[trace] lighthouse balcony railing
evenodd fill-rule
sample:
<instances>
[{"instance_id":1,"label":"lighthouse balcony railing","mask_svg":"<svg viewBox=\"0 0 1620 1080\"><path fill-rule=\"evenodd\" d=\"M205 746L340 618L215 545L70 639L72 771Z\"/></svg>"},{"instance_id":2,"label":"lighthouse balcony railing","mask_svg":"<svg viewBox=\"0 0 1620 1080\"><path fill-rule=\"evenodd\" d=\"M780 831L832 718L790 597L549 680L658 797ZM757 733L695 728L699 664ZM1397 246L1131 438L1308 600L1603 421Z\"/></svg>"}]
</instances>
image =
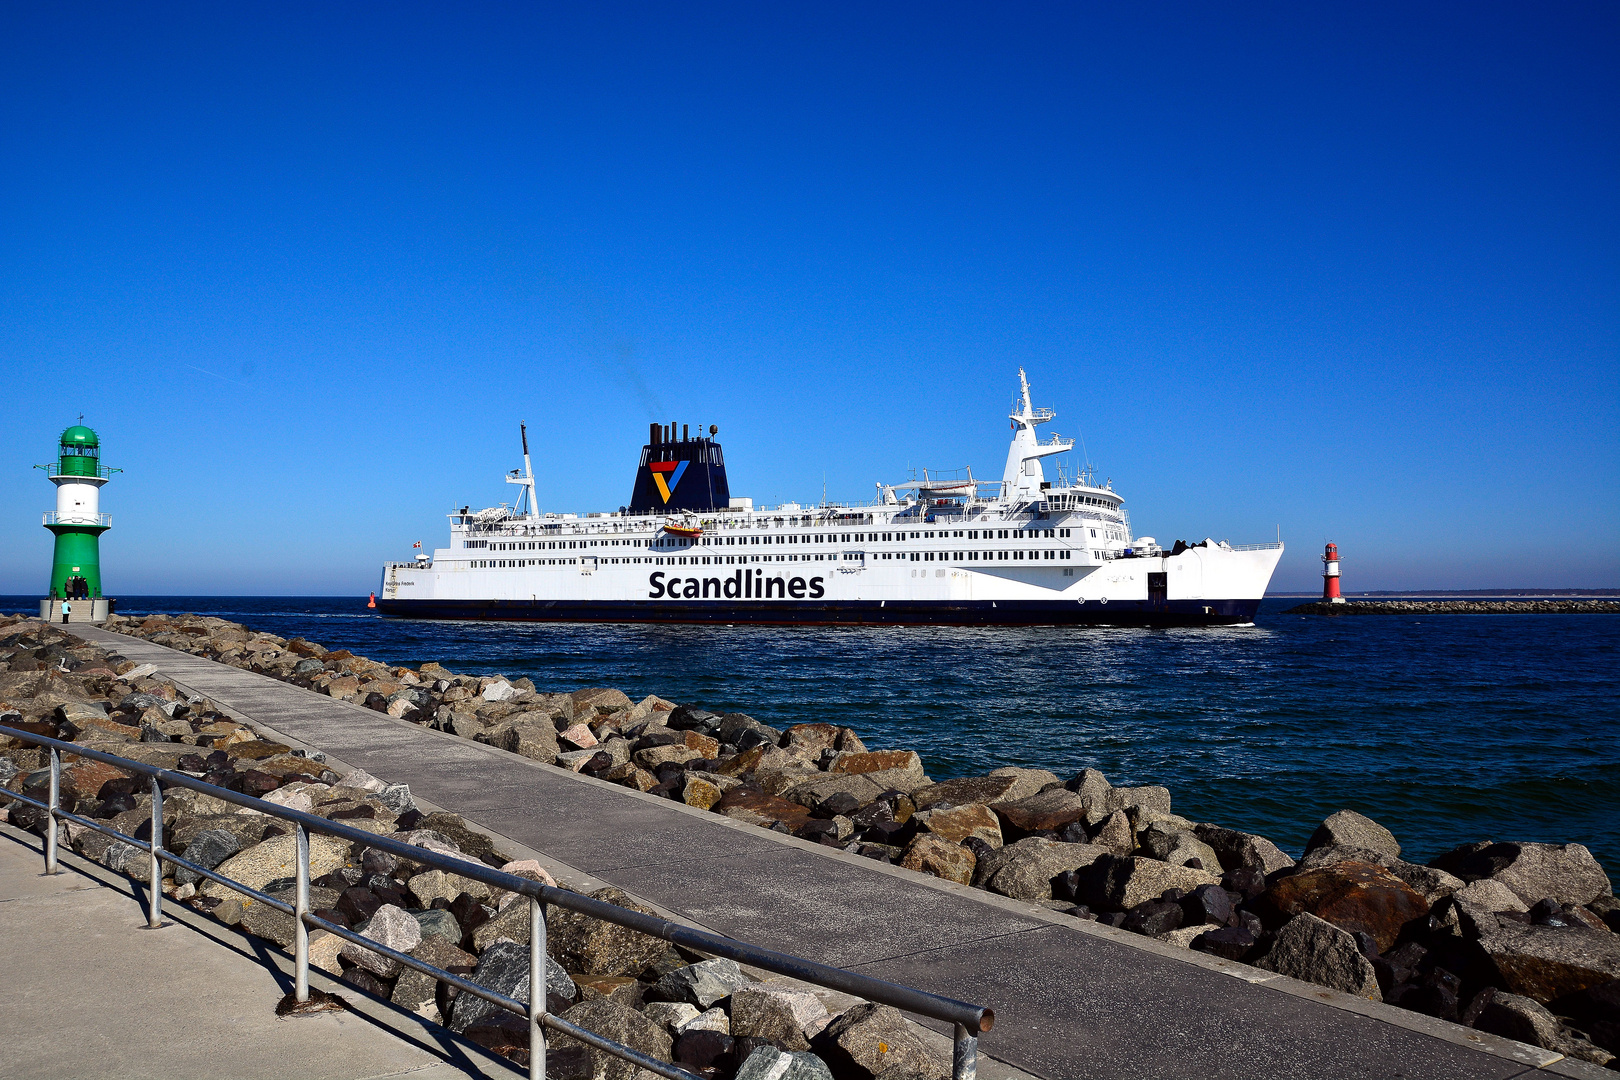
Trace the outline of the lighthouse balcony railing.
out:
<instances>
[{"instance_id":1,"label":"lighthouse balcony railing","mask_svg":"<svg viewBox=\"0 0 1620 1080\"><path fill-rule=\"evenodd\" d=\"M54 462L48 465L36 466L36 468L44 469L51 480L79 480L95 478L110 479L111 474L123 471L119 469L113 469L103 465L91 465L85 458L70 458L62 462ZM72 466L65 462L73 462Z\"/></svg>"},{"instance_id":2,"label":"lighthouse balcony railing","mask_svg":"<svg viewBox=\"0 0 1620 1080\"><path fill-rule=\"evenodd\" d=\"M67 512L51 511L43 514L42 524L47 526L54 525L78 525L110 527L110 514L88 514Z\"/></svg>"}]
</instances>

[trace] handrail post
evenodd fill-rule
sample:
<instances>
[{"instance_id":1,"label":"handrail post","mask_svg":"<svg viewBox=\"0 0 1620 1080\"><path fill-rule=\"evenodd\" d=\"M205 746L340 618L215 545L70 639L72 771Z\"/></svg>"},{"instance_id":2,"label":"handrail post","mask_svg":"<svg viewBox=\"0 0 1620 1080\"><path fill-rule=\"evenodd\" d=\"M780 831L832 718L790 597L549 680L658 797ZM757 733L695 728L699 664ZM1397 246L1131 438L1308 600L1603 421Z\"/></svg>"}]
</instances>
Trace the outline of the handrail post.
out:
<instances>
[{"instance_id":1,"label":"handrail post","mask_svg":"<svg viewBox=\"0 0 1620 1080\"><path fill-rule=\"evenodd\" d=\"M54 875L59 873L58 860L58 834L59 826L57 816L60 798L61 761L59 751L53 747L49 751L49 782L47 820L48 827L45 840L46 875Z\"/></svg>"},{"instance_id":2,"label":"handrail post","mask_svg":"<svg viewBox=\"0 0 1620 1080\"><path fill-rule=\"evenodd\" d=\"M54 838L61 819L75 823L122 843L148 847L150 874L149 928L162 927L162 883L165 862L184 866L273 909L293 914L300 973L298 991L307 1001L308 931L312 925L387 954L394 960L527 1018L530 1024L530 1075L545 1080L548 1052L546 1026L661 1076L698 1080L692 1073L551 1015L545 995L548 960L546 915L552 899L565 908L689 948L713 953L954 1024L953 1080L976 1080L978 1035L994 1026L994 1015L989 1009L771 951L547 885L521 880L513 875L216 786L134 760L0 725L0 734L51 750L51 798L43 802L30 795L0 790L0 798L51 811ZM489 886L511 890L527 898L530 905L530 1000L525 1002L359 936L342 924L329 922L309 911L309 830L377 847L450 873L465 874ZM290 904L197 864L164 848L164 784L211 794L220 799L294 824L296 898ZM60 771L62 754L105 763L150 780L152 819L148 842L61 807Z\"/></svg>"},{"instance_id":3,"label":"handrail post","mask_svg":"<svg viewBox=\"0 0 1620 1080\"><path fill-rule=\"evenodd\" d=\"M529 1039L530 1046L529 1069L530 1080L546 1080L546 1041L541 1021L546 1012L547 994L546 960L547 948L545 906L537 897L529 897L530 916Z\"/></svg>"},{"instance_id":4,"label":"handrail post","mask_svg":"<svg viewBox=\"0 0 1620 1080\"><path fill-rule=\"evenodd\" d=\"M163 800L162 791L158 778L154 776L150 781L152 796L152 822L150 844L150 883L149 928L158 928L162 926L162 885L163 869L159 853L163 850Z\"/></svg>"},{"instance_id":5,"label":"handrail post","mask_svg":"<svg viewBox=\"0 0 1620 1080\"><path fill-rule=\"evenodd\" d=\"M309 940L308 927L305 921L309 906L309 843L307 831L302 823L295 823L295 857L296 885L294 911L295 929L295 1000L301 1003L309 1001Z\"/></svg>"},{"instance_id":6,"label":"handrail post","mask_svg":"<svg viewBox=\"0 0 1620 1080\"><path fill-rule=\"evenodd\" d=\"M963 1024L954 1024L955 1038L953 1048L952 1074L953 1080L976 1080L977 1056L977 1037L969 1032Z\"/></svg>"}]
</instances>

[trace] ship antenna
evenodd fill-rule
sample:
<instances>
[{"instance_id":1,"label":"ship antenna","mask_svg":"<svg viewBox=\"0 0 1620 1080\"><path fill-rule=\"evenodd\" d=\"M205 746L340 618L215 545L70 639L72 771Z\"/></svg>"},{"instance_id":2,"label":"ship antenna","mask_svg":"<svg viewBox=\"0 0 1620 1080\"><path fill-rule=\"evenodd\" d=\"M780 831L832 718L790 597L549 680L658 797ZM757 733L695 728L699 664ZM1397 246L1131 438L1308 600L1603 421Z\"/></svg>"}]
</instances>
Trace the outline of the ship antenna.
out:
<instances>
[{"instance_id":1,"label":"ship antenna","mask_svg":"<svg viewBox=\"0 0 1620 1080\"><path fill-rule=\"evenodd\" d=\"M520 422L520 435L522 444L524 467L524 475L520 478L516 476L508 476L507 482L517 484L523 487L527 497L527 511L531 517L536 514L537 506L534 493L534 480L532 472L532 467L526 432L526 423ZM522 502L522 497L520 493L519 506ZM514 514L517 509L516 504L513 508Z\"/></svg>"}]
</instances>

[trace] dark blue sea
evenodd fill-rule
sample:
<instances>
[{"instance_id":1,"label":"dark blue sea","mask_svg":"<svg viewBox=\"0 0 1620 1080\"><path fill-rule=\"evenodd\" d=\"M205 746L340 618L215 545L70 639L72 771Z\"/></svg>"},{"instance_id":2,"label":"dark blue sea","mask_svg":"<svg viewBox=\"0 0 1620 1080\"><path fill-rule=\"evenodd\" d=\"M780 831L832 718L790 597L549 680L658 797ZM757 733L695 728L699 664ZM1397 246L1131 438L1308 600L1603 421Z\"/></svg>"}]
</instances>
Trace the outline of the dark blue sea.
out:
<instances>
[{"instance_id":1,"label":"dark blue sea","mask_svg":"<svg viewBox=\"0 0 1620 1080\"><path fill-rule=\"evenodd\" d=\"M795 628L506 624L385 619L367 610L364 598L133 597L119 601L121 614L197 611L401 665L436 660L459 672L527 676L545 691L602 685L751 715L774 726L821 720L852 726L872 748L915 748L936 780L1011 765L1044 767L1066 777L1084 766L1100 768L1115 784L1165 784L1177 813L1267 835L1297 856L1321 818L1341 808L1357 809L1389 827L1419 862L1463 842L1484 838L1584 843L1620 877L1620 615L1288 616L1295 599L1267 599L1254 627L1183 629ZM0 610L37 610L37 600L0 597Z\"/></svg>"}]
</instances>

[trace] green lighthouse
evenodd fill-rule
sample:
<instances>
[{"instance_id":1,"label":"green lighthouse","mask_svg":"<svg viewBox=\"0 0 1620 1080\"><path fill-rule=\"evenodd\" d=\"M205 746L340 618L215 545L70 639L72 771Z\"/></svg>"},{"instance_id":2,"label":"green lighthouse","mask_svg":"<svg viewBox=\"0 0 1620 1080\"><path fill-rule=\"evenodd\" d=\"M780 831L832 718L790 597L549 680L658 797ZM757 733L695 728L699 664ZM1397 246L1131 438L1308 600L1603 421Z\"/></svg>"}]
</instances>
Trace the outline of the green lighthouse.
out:
<instances>
[{"instance_id":1,"label":"green lighthouse","mask_svg":"<svg viewBox=\"0 0 1620 1080\"><path fill-rule=\"evenodd\" d=\"M45 513L43 525L55 535L49 598L41 603L41 617L54 622L61 618L63 601L71 603L71 622L102 622L108 615L109 603L103 595L99 555L99 536L110 527L110 517L99 512L99 490L116 470L100 465L98 435L86 426L76 425L63 430L56 462L41 466L57 488L57 510Z\"/></svg>"}]
</instances>

